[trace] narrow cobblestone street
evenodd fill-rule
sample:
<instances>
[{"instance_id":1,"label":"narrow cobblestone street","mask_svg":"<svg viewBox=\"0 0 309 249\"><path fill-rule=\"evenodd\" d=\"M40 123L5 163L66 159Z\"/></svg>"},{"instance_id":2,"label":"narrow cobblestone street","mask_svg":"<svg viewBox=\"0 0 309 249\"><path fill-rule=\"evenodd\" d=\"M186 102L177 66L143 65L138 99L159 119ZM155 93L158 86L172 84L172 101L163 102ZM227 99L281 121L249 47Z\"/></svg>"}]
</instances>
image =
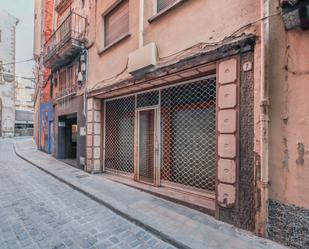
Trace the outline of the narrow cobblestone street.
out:
<instances>
[{"instance_id":1,"label":"narrow cobblestone street","mask_svg":"<svg viewBox=\"0 0 309 249\"><path fill-rule=\"evenodd\" d=\"M123 249L128 248L145 248L170 249L175 247L170 246L151 234L117 215L108 209L43 172L17 157L14 153L13 148L13 139L2 139L0 143L0 249L27 248L27 249L38 248L119 248Z\"/></svg>"}]
</instances>

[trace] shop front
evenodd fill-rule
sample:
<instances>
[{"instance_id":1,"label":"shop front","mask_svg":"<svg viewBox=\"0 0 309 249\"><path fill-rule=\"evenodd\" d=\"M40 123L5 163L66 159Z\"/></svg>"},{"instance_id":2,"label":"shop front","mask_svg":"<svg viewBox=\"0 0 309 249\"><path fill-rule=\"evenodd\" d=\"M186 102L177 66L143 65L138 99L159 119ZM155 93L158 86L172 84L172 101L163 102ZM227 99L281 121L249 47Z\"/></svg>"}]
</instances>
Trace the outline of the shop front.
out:
<instances>
[{"instance_id":1,"label":"shop front","mask_svg":"<svg viewBox=\"0 0 309 249\"><path fill-rule=\"evenodd\" d=\"M120 82L89 93L87 103L87 152L86 171L94 173L104 172L108 178L195 208L213 215L221 220L251 231L255 225L255 214L256 182L254 149L254 76L253 57L254 40L249 39L239 43L200 56L159 67L155 70L135 73L131 80Z\"/></svg>"}]
</instances>

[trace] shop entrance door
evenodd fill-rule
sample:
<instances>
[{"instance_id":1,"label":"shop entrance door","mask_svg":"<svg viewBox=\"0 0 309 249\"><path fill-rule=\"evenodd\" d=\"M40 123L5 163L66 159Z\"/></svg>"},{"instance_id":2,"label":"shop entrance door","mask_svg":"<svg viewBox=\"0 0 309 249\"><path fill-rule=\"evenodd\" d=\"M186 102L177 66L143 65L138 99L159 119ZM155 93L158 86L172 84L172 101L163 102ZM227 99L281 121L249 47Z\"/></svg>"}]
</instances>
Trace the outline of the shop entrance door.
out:
<instances>
[{"instance_id":1,"label":"shop entrance door","mask_svg":"<svg viewBox=\"0 0 309 249\"><path fill-rule=\"evenodd\" d=\"M137 166L138 176L138 180L146 183L155 184L157 179L156 178L158 151L158 130L157 128L158 112L157 108L148 108L137 111L138 125L138 162Z\"/></svg>"}]
</instances>

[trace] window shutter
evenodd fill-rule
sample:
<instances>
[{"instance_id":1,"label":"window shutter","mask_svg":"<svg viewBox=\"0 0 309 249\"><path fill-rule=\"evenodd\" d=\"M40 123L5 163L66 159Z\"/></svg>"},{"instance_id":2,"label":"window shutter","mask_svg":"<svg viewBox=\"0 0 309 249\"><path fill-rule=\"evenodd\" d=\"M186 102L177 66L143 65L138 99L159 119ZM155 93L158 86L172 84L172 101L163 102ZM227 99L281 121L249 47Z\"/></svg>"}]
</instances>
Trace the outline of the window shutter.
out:
<instances>
[{"instance_id":1,"label":"window shutter","mask_svg":"<svg viewBox=\"0 0 309 249\"><path fill-rule=\"evenodd\" d=\"M117 40L119 38L129 32L129 1L125 0L113 10L105 16L105 21L104 19L105 27L105 41L104 45L106 46Z\"/></svg>"},{"instance_id":2,"label":"window shutter","mask_svg":"<svg viewBox=\"0 0 309 249\"><path fill-rule=\"evenodd\" d=\"M157 12L158 12L172 4L178 0L157 0Z\"/></svg>"}]
</instances>

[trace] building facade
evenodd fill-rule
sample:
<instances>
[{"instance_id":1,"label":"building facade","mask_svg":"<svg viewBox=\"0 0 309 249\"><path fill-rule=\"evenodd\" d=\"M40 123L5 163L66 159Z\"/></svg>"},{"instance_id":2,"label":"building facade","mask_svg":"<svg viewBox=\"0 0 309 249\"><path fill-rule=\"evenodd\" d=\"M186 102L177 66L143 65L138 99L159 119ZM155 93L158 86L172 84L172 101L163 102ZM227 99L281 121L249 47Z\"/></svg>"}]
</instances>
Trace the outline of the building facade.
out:
<instances>
[{"instance_id":1,"label":"building facade","mask_svg":"<svg viewBox=\"0 0 309 249\"><path fill-rule=\"evenodd\" d=\"M14 136L15 116L15 86L16 82L15 71L15 54L16 32L16 27L18 23L18 19L6 12L0 9L0 136L7 137Z\"/></svg>"},{"instance_id":2,"label":"building facade","mask_svg":"<svg viewBox=\"0 0 309 249\"><path fill-rule=\"evenodd\" d=\"M33 136L34 114L34 103L33 101L35 89L35 84L32 79L26 79L20 79L17 83L15 89L15 109L16 107L15 114L15 135L20 136L26 135L29 136Z\"/></svg>"},{"instance_id":3,"label":"building facade","mask_svg":"<svg viewBox=\"0 0 309 249\"><path fill-rule=\"evenodd\" d=\"M35 117L34 132L37 144L39 149L49 153L53 153L53 107L50 76L51 73L49 68L45 67L43 62L44 52L44 44L51 37L53 29L54 4L54 0L35 0L34 32L34 56L36 63L35 78L36 76L36 88L34 96Z\"/></svg>"},{"instance_id":4,"label":"building facade","mask_svg":"<svg viewBox=\"0 0 309 249\"><path fill-rule=\"evenodd\" d=\"M309 172L307 127L309 117L306 97L308 77L309 0L295 1L236 0L232 1L139 0L87 1L55 1L53 12L53 32L43 45L43 64L50 72L48 77L49 91L53 105L53 118L48 120L53 126L54 156L92 173L103 173L107 178L158 194L208 213L223 221L290 246L305 249L307 245L309 221L308 177Z\"/></svg>"},{"instance_id":5,"label":"building facade","mask_svg":"<svg viewBox=\"0 0 309 249\"><path fill-rule=\"evenodd\" d=\"M259 69L261 45L257 38L261 31L261 21L250 26L246 25L260 19L260 3L256 1L232 1L228 3L203 1L97 1L95 18L90 20L90 26L97 31L93 37L93 44L89 49L89 68L87 86L87 172L106 172L108 176L128 184L140 183L139 188L144 184L152 186L152 191L156 192L156 188L160 188L160 194L207 212L221 220L251 231L262 229L256 226L257 217L256 198L255 156L258 152L254 132L256 123L255 114L255 87L260 79ZM220 16L212 15L220 12Z\"/></svg>"},{"instance_id":6,"label":"building facade","mask_svg":"<svg viewBox=\"0 0 309 249\"><path fill-rule=\"evenodd\" d=\"M87 20L89 13L89 3L85 1L55 1L53 21L54 28L51 36L44 45L44 53L43 62L44 66L50 70L51 95L53 100L54 126L53 131L54 156L78 168L84 168L85 162L86 121L85 110L85 84L86 80L87 52L86 46Z\"/></svg>"}]
</instances>

